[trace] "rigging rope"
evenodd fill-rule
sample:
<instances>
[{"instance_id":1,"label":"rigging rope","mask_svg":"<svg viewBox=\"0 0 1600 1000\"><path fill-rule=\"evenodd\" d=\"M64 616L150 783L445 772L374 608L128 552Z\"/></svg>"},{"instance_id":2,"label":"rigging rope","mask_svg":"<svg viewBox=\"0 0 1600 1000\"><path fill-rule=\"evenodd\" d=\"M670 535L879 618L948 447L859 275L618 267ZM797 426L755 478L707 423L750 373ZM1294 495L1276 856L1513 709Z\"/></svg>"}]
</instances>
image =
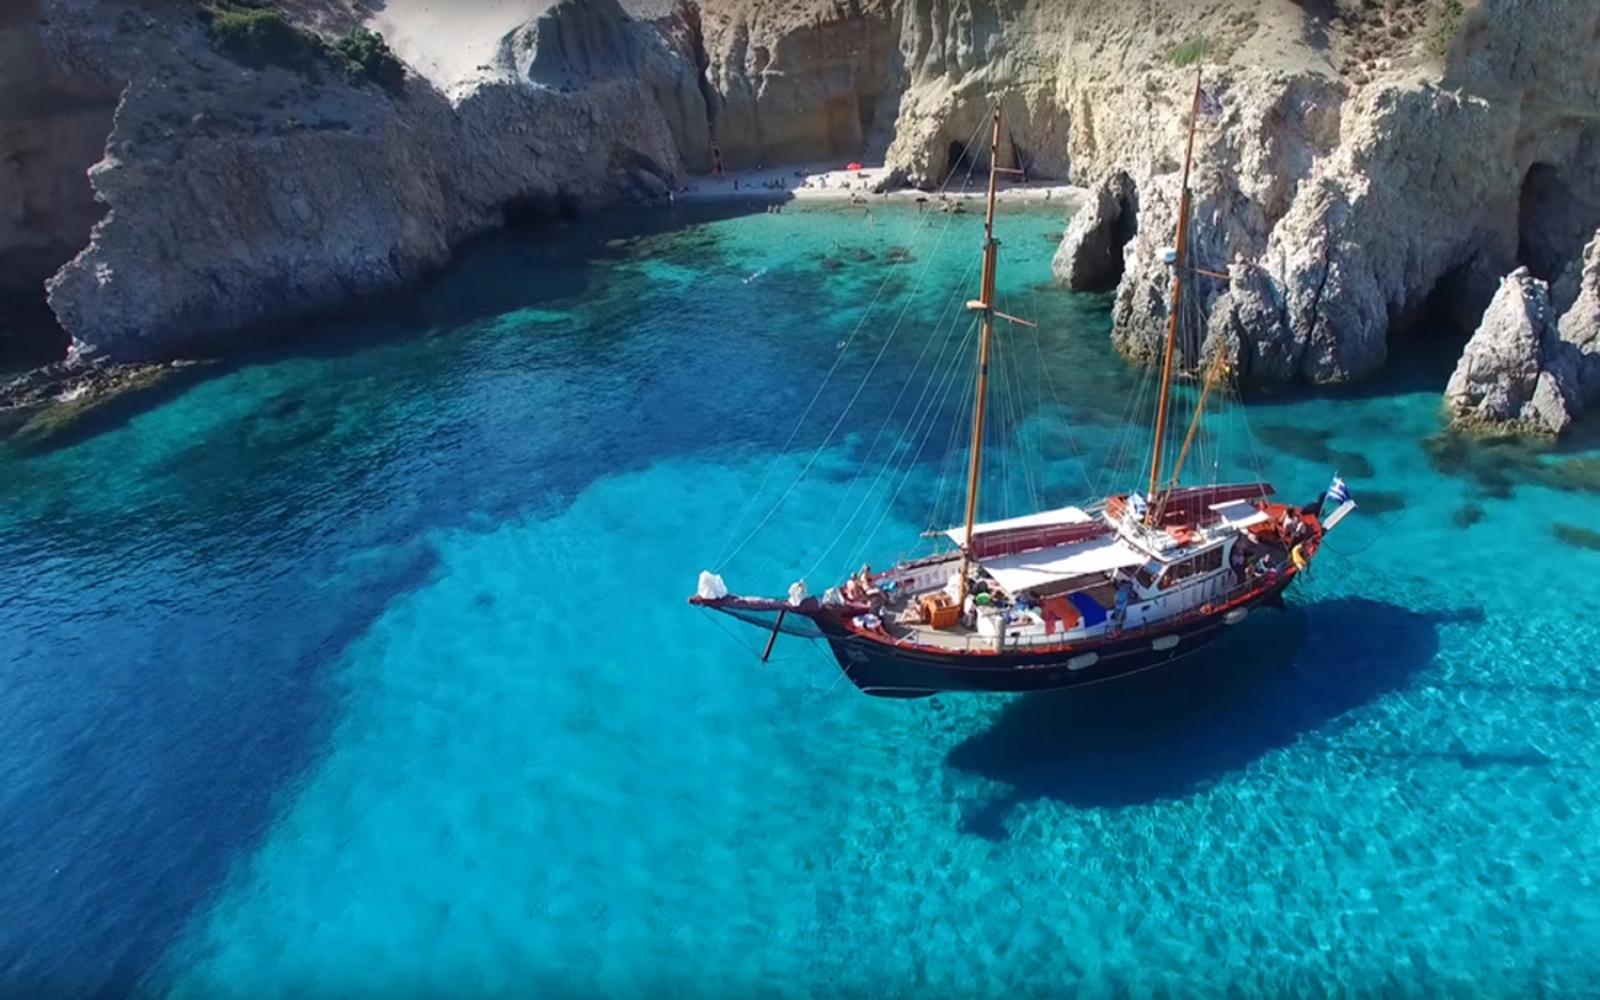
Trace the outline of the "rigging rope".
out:
<instances>
[{"instance_id":1,"label":"rigging rope","mask_svg":"<svg viewBox=\"0 0 1600 1000\"><path fill-rule=\"evenodd\" d=\"M729 552L729 546L738 535L739 528L751 511L773 473L786 455L842 362L850 347L861 332L878 301L894 276L891 271L879 285L878 290L837 353L833 362L782 447L769 465L761 481L732 525L721 552L713 562L719 569L740 552L756 535L792 492L821 453L821 447L807 463L796 480L752 531L735 547ZM914 224L910 227L911 231L926 227L926 220L920 211ZM985 125L981 120L966 144L969 148ZM949 188L954 172L950 172L938 190L941 195ZM940 234L939 242L947 231L956 213L951 211ZM931 257L924 267L924 272L934 264ZM967 181L971 178L972 164L968 164ZM822 447L825 448L834 431L830 432ZM847 404L845 414L850 410ZM859 387L856 396L860 394Z\"/></svg>"},{"instance_id":2,"label":"rigging rope","mask_svg":"<svg viewBox=\"0 0 1600 1000\"><path fill-rule=\"evenodd\" d=\"M898 469L898 463L885 462L880 467L877 475L845 524L837 531L829 531L833 539L803 576L803 579L812 577L820 568L823 561L833 550L842 539L845 533L867 507L885 477L891 469ZM915 417L935 384L942 384L951 379L959 368L959 359L952 361L951 368L941 380L932 376L923 382L923 388L908 420ZM945 337L938 356L934 363L934 373L938 371L957 329L956 324L952 323L949 332ZM903 384L901 392L879 432L880 436L893 417L912 380L908 378ZM947 304L945 313L934 327L934 334L943 326L951 306ZM924 345L924 356L937 337L929 336ZM868 459L876 449L876 437L873 446L867 453ZM931 408L924 413L923 420L932 412ZM904 476L909 477L911 469L907 468ZM972 269L969 265L968 276Z\"/></svg>"},{"instance_id":3,"label":"rigging rope","mask_svg":"<svg viewBox=\"0 0 1600 1000\"><path fill-rule=\"evenodd\" d=\"M895 492L884 505L876 520L866 534L862 547L864 549L893 508L901 493L910 480L909 470L914 469L932 435L933 428L931 425L908 462L908 474L903 477ZM957 379L958 374L972 374L963 371L959 362L952 367L952 372L945 380L938 402L925 412L925 420L943 409L944 400L948 398L950 388L959 381L967 384L962 398L963 404L970 398L969 393L975 395L975 380L971 378ZM937 503L934 513L936 517L951 478L948 474L951 457L957 453L953 443L962 421L952 421L952 432L947 446L945 474L939 477L941 498ZM964 348L971 342L979 324L975 319L958 345ZM930 528L942 523L950 523L931 519ZM861 556L859 550L851 561L851 565Z\"/></svg>"},{"instance_id":4,"label":"rigging rope","mask_svg":"<svg viewBox=\"0 0 1600 1000\"><path fill-rule=\"evenodd\" d=\"M845 408L838 416L837 421L834 421L834 426L829 431L826 438L822 438L822 442L816 451L800 472L798 476L786 492L766 515L762 520L754 529L758 531L778 511L785 499L789 498L789 494L800 484L808 471L827 449L833 438L845 421L846 416L850 416L850 411L866 388L874 371L877 371L878 362L882 362L883 358L894 339L906 317L907 312L910 312L910 307L917 297L917 291L922 285L923 280L931 269L931 260L930 267L925 268L907 297L906 302L906 306L902 307L901 314L894 322L894 326L891 326L890 333L883 343L883 347L878 347L878 354L872 361L872 365L862 377L861 382L856 388L856 392L850 397L850 402L846 403ZM894 411L899 405L899 400L904 397L912 379L908 378L903 382L901 382L901 393L898 397L894 398L894 405L890 409L883 420L878 429L877 435L872 439L872 444L867 452L866 457L861 461L866 461L877 449L878 438L882 438L883 432L894 418ZM949 228L949 222L946 222L946 230L941 230L938 242L934 243L934 251L938 251L939 243L944 242L944 236ZM928 341L923 342L923 355L926 355L926 350L931 341L931 337ZM866 497L861 499L863 505L870 497L870 487ZM851 484L851 494L854 490L854 486ZM918 366L920 366L920 357L918 357ZM835 516L841 508L835 510ZM754 531L752 531L752 538L754 538Z\"/></svg>"},{"instance_id":5,"label":"rigging rope","mask_svg":"<svg viewBox=\"0 0 1600 1000\"><path fill-rule=\"evenodd\" d=\"M958 466L962 458L957 449L957 441L964 427L962 419L951 420L951 426L944 451L945 459L940 471L935 501L928 523L930 530L955 523L954 509L960 502L959 495L952 492L952 485L958 482ZM976 358L968 358L969 367L966 372L966 381L961 394L959 412L970 412L974 404L976 395ZM975 318L968 331L969 338L976 333L979 323ZM952 512L947 518L944 513L946 498L952 501Z\"/></svg>"},{"instance_id":6,"label":"rigging rope","mask_svg":"<svg viewBox=\"0 0 1600 1000\"><path fill-rule=\"evenodd\" d=\"M900 391L892 405L888 408L884 419L880 425L861 461L868 464L877 450L878 443L894 419L907 392L915 381L921 381L924 389L918 399L918 405L925 398L933 377L922 381L916 377L921 366L945 321L949 317L956 298L948 299L944 309L929 335L924 339L922 351L911 373L902 381ZM881 482L887 466L880 466L879 473L857 506L856 511L844 525L834 532L831 520L826 533L834 535L836 545L839 536L853 524L860 511L869 501ZM890 335L891 340L915 300L916 292L922 283L920 278L907 297L907 302ZM835 517L848 506L848 495L855 490L852 482L847 498L835 511ZM970 262L962 277L963 285L970 276L976 264ZM815 564L802 578L808 578L818 569ZM956 327L952 322L951 334L946 336L945 347ZM817 565L832 548L831 544L823 555L818 557ZM939 359L943 358L944 348L941 348ZM936 358L935 373L939 363Z\"/></svg>"},{"instance_id":7,"label":"rigging rope","mask_svg":"<svg viewBox=\"0 0 1600 1000\"><path fill-rule=\"evenodd\" d=\"M1386 524L1370 539L1355 549L1348 552L1342 551L1325 541L1320 546L1343 558L1350 559L1365 552L1391 528L1405 517L1410 512L1409 509L1400 512Z\"/></svg>"},{"instance_id":8,"label":"rigging rope","mask_svg":"<svg viewBox=\"0 0 1600 1000\"><path fill-rule=\"evenodd\" d=\"M1072 429L1071 412L1050 373L1050 368L1045 355L1043 325L1032 328L1033 342L1037 362L1036 370L1039 374L1039 394L1041 401L1041 417L1043 410L1043 389L1048 386L1053 400L1059 412L1062 434L1085 480L1085 486L1089 487L1090 472L1084 454ZM1028 288L1030 316L1037 321L1043 314L1040 305L1040 298L1036 287L1030 284ZM1044 428L1041 426L1039 444L1040 468L1043 469L1043 454Z\"/></svg>"}]
</instances>

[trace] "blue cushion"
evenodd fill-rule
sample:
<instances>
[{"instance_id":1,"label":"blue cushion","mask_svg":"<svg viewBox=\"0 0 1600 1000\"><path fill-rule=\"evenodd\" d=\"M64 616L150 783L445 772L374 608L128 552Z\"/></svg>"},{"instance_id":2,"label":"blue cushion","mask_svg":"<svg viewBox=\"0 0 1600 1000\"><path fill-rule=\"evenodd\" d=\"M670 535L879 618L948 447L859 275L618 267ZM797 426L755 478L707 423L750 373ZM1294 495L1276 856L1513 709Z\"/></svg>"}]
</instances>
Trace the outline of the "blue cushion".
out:
<instances>
[{"instance_id":1,"label":"blue cushion","mask_svg":"<svg viewBox=\"0 0 1600 1000\"><path fill-rule=\"evenodd\" d=\"M1081 592L1070 594L1069 600L1081 615L1085 626L1090 627L1101 624L1106 621L1107 615L1106 610L1088 594Z\"/></svg>"}]
</instances>

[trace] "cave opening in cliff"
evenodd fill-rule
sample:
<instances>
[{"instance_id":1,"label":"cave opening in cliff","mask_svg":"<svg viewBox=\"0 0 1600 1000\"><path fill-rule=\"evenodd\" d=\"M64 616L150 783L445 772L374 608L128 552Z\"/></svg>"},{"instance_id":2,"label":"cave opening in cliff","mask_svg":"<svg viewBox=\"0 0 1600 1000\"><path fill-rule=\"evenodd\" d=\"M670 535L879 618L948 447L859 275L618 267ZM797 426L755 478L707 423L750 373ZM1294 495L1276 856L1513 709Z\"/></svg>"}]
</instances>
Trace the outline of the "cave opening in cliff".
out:
<instances>
[{"instance_id":1,"label":"cave opening in cliff","mask_svg":"<svg viewBox=\"0 0 1600 1000\"><path fill-rule=\"evenodd\" d=\"M1529 167L1522 182L1518 206L1518 263L1527 267L1533 276L1545 281L1553 281L1560 273L1575 245L1580 246L1586 231L1577 221L1577 198L1558 169L1550 163L1536 162Z\"/></svg>"},{"instance_id":2,"label":"cave opening in cliff","mask_svg":"<svg viewBox=\"0 0 1600 1000\"><path fill-rule=\"evenodd\" d=\"M575 222L582 217L582 206L576 198L569 194L563 193L554 196L539 194L533 194L513 199L505 205L503 213L507 227L516 227L548 221L553 219L565 223Z\"/></svg>"},{"instance_id":3,"label":"cave opening in cliff","mask_svg":"<svg viewBox=\"0 0 1600 1000\"><path fill-rule=\"evenodd\" d=\"M60 360L65 357L71 338L60 325L47 303L42 286L36 294L0 294L0 379L9 374L26 370Z\"/></svg>"},{"instance_id":4,"label":"cave opening in cliff","mask_svg":"<svg viewBox=\"0 0 1600 1000\"><path fill-rule=\"evenodd\" d=\"M1113 289L1121 282L1125 267L1124 249L1138 232L1138 211L1136 197L1133 190L1133 183L1130 178L1126 187L1117 193L1117 214L1111 226L1107 263L1107 276L1103 283L1107 291Z\"/></svg>"},{"instance_id":5,"label":"cave opening in cliff","mask_svg":"<svg viewBox=\"0 0 1600 1000\"><path fill-rule=\"evenodd\" d=\"M1488 257L1476 255L1441 275L1420 302L1391 319L1386 338L1389 374L1384 384L1426 386L1418 391L1434 391L1448 379L1488 305L1499 280L1495 276L1501 268Z\"/></svg>"},{"instance_id":6,"label":"cave opening in cliff","mask_svg":"<svg viewBox=\"0 0 1600 1000\"><path fill-rule=\"evenodd\" d=\"M947 183L952 180L969 178L976 168L976 161L971 151L963 141L951 141L948 148L946 178Z\"/></svg>"}]
</instances>

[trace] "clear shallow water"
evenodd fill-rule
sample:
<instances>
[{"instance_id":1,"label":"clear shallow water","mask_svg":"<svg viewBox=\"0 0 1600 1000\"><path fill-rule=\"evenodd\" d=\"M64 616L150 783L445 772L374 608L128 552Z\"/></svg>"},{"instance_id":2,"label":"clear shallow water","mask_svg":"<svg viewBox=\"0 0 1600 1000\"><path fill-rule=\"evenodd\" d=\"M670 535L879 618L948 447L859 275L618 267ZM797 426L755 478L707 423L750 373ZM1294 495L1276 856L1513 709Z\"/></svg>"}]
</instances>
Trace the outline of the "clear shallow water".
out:
<instances>
[{"instance_id":1,"label":"clear shallow water","mask_svg":"<svg viewBox=\"0 0 1600 1000\"><path fill-rule=\"evenodd\" d=\"M857 694L821 654L788 639L767 667L684 602L697 574L740 540L811 460L808 476L723 570L735 588L778 593L802 574L819 587L868 558L881 563L953 516L958 497L937 487L967 390L937 364L944 297L910 292L956 285L974 262L979 219L789 211L628 237L624 221L494 242L385 317L312 330L300 355L258 359L73 448L0 466L0 954L0 991L194 996L369 995L995 996L1593 993L1600 985L1600 772L1596 772L1598 553L1559 547L1550 522L1593 523L1600 498L1498 466L1474 480L1438 475L1424 457L1443 374L1385 392L1249 407L1262 469L1288 499L1312 498L1338 465L1365 506L1337 532L1289 609L1164 674L1076 695L882 702ZM1014 365L1000 383L986 516L1128 482L1098 476L1142 380L1109 355L1104 302L1042 289L1060 220L1028 214L1004 220L1006 309L1042 320L1041 336L1006 330L1015 358L1044 357L1052 386ZM1250 465L1237 407L1208 424L1196 475ZM825 372L839 367L793 447L775 461ZM875 377L819 451L861 375Z\"/></svg>"}]
</instances>

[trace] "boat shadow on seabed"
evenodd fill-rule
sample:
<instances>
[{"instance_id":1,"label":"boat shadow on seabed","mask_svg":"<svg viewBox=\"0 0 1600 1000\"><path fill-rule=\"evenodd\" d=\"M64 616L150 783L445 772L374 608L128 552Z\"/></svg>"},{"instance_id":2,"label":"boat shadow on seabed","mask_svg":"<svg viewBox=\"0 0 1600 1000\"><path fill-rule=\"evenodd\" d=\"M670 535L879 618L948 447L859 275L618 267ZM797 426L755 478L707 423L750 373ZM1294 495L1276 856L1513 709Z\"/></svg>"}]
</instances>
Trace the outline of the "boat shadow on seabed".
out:
<instances>
[{"instance_id":1,"label":"boat shadow on seabed","mask_svg":"<svg viewBox=\"0 0 1600 1000\"><path fill-rule=\"evenodd\" d=\"M1288 605L1283 613L1261 616L1253 632L1229 637L1172 665L1120 682L1073 691L1029 694L1005 705L991 725L952 748L945 761L951 768L1009 786L1007 790L966 810L963 830L995 841L1006 838L1005 821L1018 804L1049 797L1078 808L1135 806L1188 795L1390 693L1401 690L1436 658L1441 625L1483 620L1482 609L1418 612L1370 599L1344 598Z\"/></svg>"}]
</instances>

